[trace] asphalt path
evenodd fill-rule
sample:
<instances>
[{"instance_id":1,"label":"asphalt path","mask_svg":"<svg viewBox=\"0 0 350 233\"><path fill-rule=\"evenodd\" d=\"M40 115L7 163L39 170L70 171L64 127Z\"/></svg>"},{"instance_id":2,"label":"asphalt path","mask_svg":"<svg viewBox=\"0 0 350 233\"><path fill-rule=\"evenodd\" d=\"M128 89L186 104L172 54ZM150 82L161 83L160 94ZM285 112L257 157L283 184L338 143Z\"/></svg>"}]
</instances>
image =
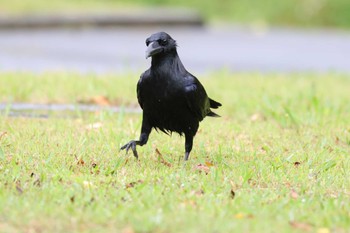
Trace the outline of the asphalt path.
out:
<instances>
[{"instance_id":1,"label":"asphalt path","mask_svg":"<svg viewBox=\"0 0 350 233\"><path fill-rule=\"evenodd\" d=\"M350 32L333 30L318 30L274 29L225 26L226 27L186 28L126 28L105 28L101 29L93 28L80 29L28 30L0 30L0 71L32 71L36 72L55 71L93 72L100 73L135 71L139 72L149 67L150 61L145 59L145 39L151 34L158 31L167 31L178 43L178 52L186 68L193 73L221 70L269 72L296 72L301 71L324 72L332 71L343 72L350 72Z\"/></svg>"}]
</instances>

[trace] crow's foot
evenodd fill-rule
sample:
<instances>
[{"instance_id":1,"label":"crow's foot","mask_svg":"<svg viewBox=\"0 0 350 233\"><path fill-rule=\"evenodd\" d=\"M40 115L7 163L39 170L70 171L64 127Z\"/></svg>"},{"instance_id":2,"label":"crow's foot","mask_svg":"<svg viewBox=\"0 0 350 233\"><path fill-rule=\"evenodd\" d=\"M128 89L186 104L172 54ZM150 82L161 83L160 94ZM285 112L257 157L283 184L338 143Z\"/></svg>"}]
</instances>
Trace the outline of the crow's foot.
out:
<instances>
[{"instance_id":1,"label":"crow's foot","mask_svg":"<svg viewBox=\"0 0 350 233\"><path fill-rule=\"evenodd\" d=\"M136 145L138 145L138 141L132 140L131 141L120 148L120 150L122 150L126 149L126 153L128 153L129 149L132 149L134 157L136 157L137 160L138 158L138 154L136 150Z\"/></svg>"}]
</instances>

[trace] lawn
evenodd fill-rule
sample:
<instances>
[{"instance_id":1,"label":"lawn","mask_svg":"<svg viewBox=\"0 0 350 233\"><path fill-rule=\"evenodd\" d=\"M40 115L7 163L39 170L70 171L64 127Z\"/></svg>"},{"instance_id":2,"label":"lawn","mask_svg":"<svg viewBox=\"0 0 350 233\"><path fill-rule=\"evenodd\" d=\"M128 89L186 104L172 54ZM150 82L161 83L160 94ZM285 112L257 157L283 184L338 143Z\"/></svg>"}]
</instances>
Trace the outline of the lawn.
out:
<instances>
[{"instance_id":1,"label":"lawn","mask_svg":"<svg viewBox=\"0 0 350 233\"><path fill-rule=\"evenodd\" d=\"M259 74L253 73L231 74L224 71L199 77L210 96L224 104L217 112L222 118L207 118L202 122L194 143L194 148L187 163L183 163L184 139L175 134L171 137L153 131L148 144L138 149L140 158L137 162L132 155L119 151L119 147L130 140L138 137L141 123L141 114L124 112L116 113L107 109L90 113L79 111L58 114L47 112L48 118L13 116L10 103L20 102L39 103L66 103L105 104L137 107L135 85L139 74L113 75L83 75L68 73L29 74L25 73L0 73L0 103L8 104L8 108L0 113L0 232L224 232L347 232L350 227L350 91L350 76L336 73L322 74ZM102 96L105 102L97 102Z\"/></svg>"},{"instance_id":2,"label":"lawn","mask_svg":"<svg viewBox=\"0 0 350 233\"><path fill-rule=\"evenodd\" d=\"M307 26L340 27L350 28L350 1L346 0L254 0L236 0L232 1L226 0L219 1L205 0L180 0L176 1L170 0L101 0L53 0L49 1L43 0L0 0L0 13L12 14L25 13L41 13L57 11L68 11L72 12L91 11L118 10L131 11L136 8L159 7L183 7L197 10L207 21L228 21L238 23L247 23L255 25L268 25Z\"/></svg>"}]
</instances>

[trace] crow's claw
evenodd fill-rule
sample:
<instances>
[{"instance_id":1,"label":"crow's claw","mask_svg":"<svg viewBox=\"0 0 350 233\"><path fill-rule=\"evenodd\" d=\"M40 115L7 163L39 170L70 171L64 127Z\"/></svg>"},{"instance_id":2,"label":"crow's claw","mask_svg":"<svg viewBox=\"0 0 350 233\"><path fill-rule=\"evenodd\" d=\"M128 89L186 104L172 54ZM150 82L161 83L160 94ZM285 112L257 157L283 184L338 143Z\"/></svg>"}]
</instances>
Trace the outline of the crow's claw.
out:
<instances>
[{"instance_id":1,"label":"crow's claw","mask_svg":"<svg viewBox=\"0 0 350 233\"><path fill-rule=\"evenodd\" d=\"M133 152L134 158L135 156L138 160L138 154L136 150L137 141L133 140L131 140L131 141L120 148L120 150L122 150L126 149L126 153L128 153L129 149L131 148Z\"/></svg>"}]
</instances>

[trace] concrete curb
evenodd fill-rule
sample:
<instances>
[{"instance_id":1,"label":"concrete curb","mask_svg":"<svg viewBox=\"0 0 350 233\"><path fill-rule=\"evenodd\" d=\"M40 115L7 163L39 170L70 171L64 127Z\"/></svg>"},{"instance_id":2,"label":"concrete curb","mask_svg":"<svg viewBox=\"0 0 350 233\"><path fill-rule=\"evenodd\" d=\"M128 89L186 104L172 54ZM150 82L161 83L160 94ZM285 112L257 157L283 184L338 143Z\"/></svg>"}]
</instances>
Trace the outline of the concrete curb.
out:
<instances>
[{"instance_id":1,"label":"concrete curb","mask_svg":"<svg viewBox=\"0 0 350 233\"><path fill-rule=\"evenodd\" d=\"M149 9L145 10L129 11L130 12L123 11L95 13L77 13L35 14L12 16L0 15L0 29L24 29L57 28L68 28L95 27L138 27L161 26L202 27L204 24L203 18L197 13L189 10L171 9Z\"/></svg>"}]
</instances>

